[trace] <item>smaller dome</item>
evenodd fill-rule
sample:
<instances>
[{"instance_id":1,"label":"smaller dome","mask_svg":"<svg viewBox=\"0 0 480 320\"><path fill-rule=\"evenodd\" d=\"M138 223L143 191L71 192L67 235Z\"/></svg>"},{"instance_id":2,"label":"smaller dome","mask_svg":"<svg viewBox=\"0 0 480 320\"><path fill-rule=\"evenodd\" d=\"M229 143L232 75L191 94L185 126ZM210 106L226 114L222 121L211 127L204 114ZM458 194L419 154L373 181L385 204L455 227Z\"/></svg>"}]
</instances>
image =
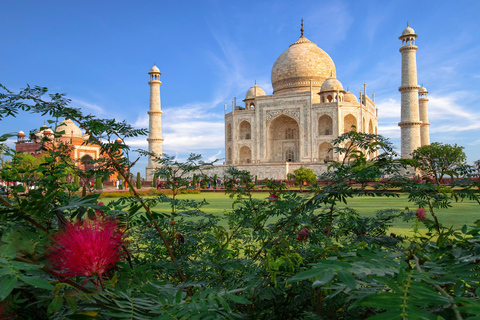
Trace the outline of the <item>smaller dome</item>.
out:
<instances>
[{"instance_id":1,"label":"smaller dome","mask_svg":"<svg viewBox=\"0 0 480 320\"><path fill-rule=\"evenodd\" d=\"M59 132L65 131L64 132L63 136L68 137L72 137L72 132L74 137L81 137L82 133L80 129L72 120L68 119L67 119L63 121L56 127L55 131L58 133Z\"/></svg>"},{"instance_id":2,"label":"smaller dome","mask_svg":"<svg viewBox=\"0 0 480 320\"><path fill-rule=\"evenodd\" d=\"M422 86L419 90L419 93L428 93L427 89L426 88Z\"/></svg>"},{"instance_id":3,"label":"smaller dome","mask_svg":"<svg viewBox=\"0 0 480 320\"><path fill-rule=\"evenodd\" d=\"M324 81L324 82L321 87L321 88L320 92L329 91L343 91L343 87L340 81L334 77L331 77Z\"/></svg>"},{"instance_id":4,"label":"smaller dome","mask_svg":"<svg viewBox=\"0 0 480 320\"><path fill-rule=\"evenodd\" d=\"M344 95L344 100L345 102L358 103L358 100L356 96L351 92L346 92Z\"/></svg>"},{"instance_id":5,"label":"smaller dome","mask_svg":"<svg viewBox=\"0 0 480 320\"><path fill-rule=\"evenodd\" d=\"M403 30L402 35L402 36L411 35L415 35L415 33L414 29L413 29L407 25L407 27Z\"/></svg>"},{"instance_id":6,"label":"smaller dome","mask_svg":"<svg viewBox=\"0 0 480 320\"><path fill-rule=\"evenodd\" d=\"M90 137L91 136L87 134L83 134L81 137L84 141L88 141Z\"/></svg>"},{"instance_id":7,"label":"smaller dome","mask_svg":"<svg viewBox=\"0 0 480 320\"><path fill-rule=\"evenodd\" d=\"M160 73L160 70L159 69L155 64L151 69L149 73L149 74L152 73Z\"/></svg>"},{"instance_id":8,"label":"smaller dome","mask_svg":"<svg viewBox=\"0 0 480 320\"><path fill-rule=\"evenodd\" d=\"M266 94L264 90L260 87L255 84L255 85L248 90L246 95L245 99L249 99L254 98L257 96L265 96Z\"/></svg>"},{"instance_id":9,"label":"smaller dome","mask_svg":"<svg viewBox=\"0 0 480 320\"><path fill-rule=\"evenodd\" d=\"M21 135L25 135L25 134L21 129L18 133L19 137Z\"/></svg>"}]
</instances>

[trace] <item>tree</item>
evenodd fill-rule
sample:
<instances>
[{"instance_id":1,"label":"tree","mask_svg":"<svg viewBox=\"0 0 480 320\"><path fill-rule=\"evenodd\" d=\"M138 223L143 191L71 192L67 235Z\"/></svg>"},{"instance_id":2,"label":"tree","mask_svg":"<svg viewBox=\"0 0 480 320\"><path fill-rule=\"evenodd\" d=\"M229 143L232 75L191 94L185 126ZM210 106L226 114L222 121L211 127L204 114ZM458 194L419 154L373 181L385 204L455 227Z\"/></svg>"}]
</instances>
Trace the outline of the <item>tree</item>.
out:
<instances>
[{"instance_id":1,"label":"tree","mask_svg":"<svg viewBox=\"0 0 480 320\"><path fill-rule=\"evenodd\" d=\"M80 187L79 178L80 177L76 174L74 174L74 184L77 188Z\"/></svg>"},{"instance_id":2,"label":"tree","mask_svg":"<svg viewBox=\"0 0 480 320\"><path fill-rule=\"evenodd\" d=\"M453 145L436 142L429 145L423 146L415 150L412 154L412 158L416 161L415 166L421 170L424 176L434 178L437 184L440 185L442 178L446 175L453 177L454 176L458 176L458 167L462 166L466 161L466 156L463 151L464 147L458 146L455 144Z\"/></svg>"},{"instance_id":3,"label":"tree","mask_svg":"<svg viewBox=\"0 0 480 320\"><path fill-rule=\"evenodd\" d=\"M300 168L294 171L293 179L300 185L300 190L302 190L304 182L305 183L315 183L317 180L317 176L313 171L313 170L305 168L306 167L300 167Z\"/></svg>"},{"instance_id":4,"label":"tree","mask_svg":"<svg viewBox=\"0 0 480 320\"><path fill-rule=\"evenodd\" d=\"M140 172L137 172L136 187L137 189L141 189L142 188L142 184Z\"/></svg>"},{"instance_id":5,"label":"tree","mask_svg":"<svg viewBox=\"0 0 480 320\"><path fill-rule=\"evenodd\" d=\"M102 177L96 177L95 184L95 189L100 190L103 188Z\"/></svg>"}]
</instances>

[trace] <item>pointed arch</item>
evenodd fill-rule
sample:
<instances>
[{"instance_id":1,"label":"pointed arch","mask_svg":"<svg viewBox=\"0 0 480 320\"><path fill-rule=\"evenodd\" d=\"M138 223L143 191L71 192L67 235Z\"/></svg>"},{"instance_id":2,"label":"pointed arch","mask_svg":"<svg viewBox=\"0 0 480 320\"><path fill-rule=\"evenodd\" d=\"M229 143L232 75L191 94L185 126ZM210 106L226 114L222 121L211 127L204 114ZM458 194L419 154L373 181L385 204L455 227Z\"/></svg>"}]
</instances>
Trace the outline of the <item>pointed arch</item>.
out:
<instances>
[{"instance_id":1,"label":"pointed arch","mask_svg":"<svg viewBox=\"0 0 480 320\"><path fill-rule=\"evenodd\" d=\"M351 114L347 114L344 118L344 133L351 132L349 131L355 130L356 132L357 124L357 120L355 116Z\"/></svg>"},{"instance_id":2,"label":"pointed arch","mask_svg":"<svg viewBox=\"0 0 480 320\"><path fill-rule=\"evenodd\" d=\"M368 133L373 134L374 132L372 120L370 119L369 123L368 132Z\"/></svg>"},{"instance_id":3,"label":"pointed arch","mask_svg":"<svg viewBox=\"0 0 480 320\"><path fill-rule=\"evenodd\" d=\"M228 142L232 141L232 127L231 123L228 123L227 126L227 140Z\"/></svg>"},{"instance_id":4,"label":"pointed arch","mask_svg":"<svg viewBox=\"0 0 480 320\"><path fill-rule=\"evenodd\" d=\"M318 123L318 135L332 135L333 133L333 121L331 117L327 115L323 115L319 118Z\"/></svg>"},{"instance_id":5,"label":"pointed arch","mask_svg":"<svg viewBox=\"0 0 480 320\"><path fill-rule=\"evenodd\" d=\"M318 148L318 158L320 162L326 161L333 160L333 150L329 150L333 147L330 143L326 142L324 142L320 144Z\"/></svg>"},{"instance_id":6,"label":"pointed arch","mask_svg":"<svg viewBox=\"0 0 480 320\"><path fill-rule=\"evenodd\" d=\"M300 148L299 145L299 125L296 120L289 116L282 114L274 119L268 124L267 135L267 158L269 162L282 162L290 160L291 162L298 161Z\"/></svg>"},{"instance_id":7,"label":"pointed arch","mask_svg":"<svg viewBox=\"0 0 480 320\"><path fill-rule=\"evenodd\" d=\"M229 164L233 164L232 153L232 149L229 147L227 151L227 156L226 163Z\"/></svg>"},{"instance_id":8,"label":"pointed arch","mask_svg":"<svg viewBox=\"0 0 480 320\"><path fill-rule=\"evenodd\" d=\"M251 124L247 121L245 120L241 122L239 126L239 134L240 140L247 140L251 139Z\"/></svg>"},{"instance_id":9,"label":"pointed arch","mask_svg":"<svg viewBox=\"0 0 480 320\"><path fill-rule=\"evenodd\" d=\"M251 163L252 154L250 148L246 146L242 146L239 151L239 157L238 157L240 165L241 164L247 164Z\"/></svg>"}]
</instances>

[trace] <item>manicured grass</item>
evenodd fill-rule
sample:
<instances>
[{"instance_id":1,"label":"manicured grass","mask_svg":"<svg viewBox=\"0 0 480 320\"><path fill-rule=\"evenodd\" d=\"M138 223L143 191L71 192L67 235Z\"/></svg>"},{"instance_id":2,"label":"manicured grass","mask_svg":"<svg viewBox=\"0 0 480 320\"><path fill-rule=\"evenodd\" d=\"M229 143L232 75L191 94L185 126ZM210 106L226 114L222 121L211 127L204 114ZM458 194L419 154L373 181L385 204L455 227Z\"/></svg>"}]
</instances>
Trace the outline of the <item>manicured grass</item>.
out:
<instances>
[{"instance_id":1,"label":"manicured grass","mask_svg":"<svg viewBox=\"0 0 480 320\"><path fill-rule=\"evenodd\" d=\"M409 202L407 196L403 194L398 197L357 197L348 199L347 205L341 204L340 207L347 206L356 210L361 216L374 217L377 210L390 208L403 209L407 207L413 210L417 209L413 203ZM463 225L472 225L475 221L480 219L480 207L477 202L469 201L452 202L452 207L447 209L437 209L436 214L441 224L447 227L452 226L457 229L462 228ZM225 210L231 210L233 201L226 195L222 192L216 192L214 193L189 194L177 196L180 199L202 200L205 199L209 204L203 207L204 212L223 217ZM390 231L400 235L411 235L414 222L405 222L398 220L394 224ZM170 212L168 204L159 204L155 209L166 212ZM268 193L254 193L254 197L260 199L268 197ZM113 199L103 198L102 202L108 202ZM221 225L226 226L226 221L222 221Z\"/></svg>"}]
</instances>

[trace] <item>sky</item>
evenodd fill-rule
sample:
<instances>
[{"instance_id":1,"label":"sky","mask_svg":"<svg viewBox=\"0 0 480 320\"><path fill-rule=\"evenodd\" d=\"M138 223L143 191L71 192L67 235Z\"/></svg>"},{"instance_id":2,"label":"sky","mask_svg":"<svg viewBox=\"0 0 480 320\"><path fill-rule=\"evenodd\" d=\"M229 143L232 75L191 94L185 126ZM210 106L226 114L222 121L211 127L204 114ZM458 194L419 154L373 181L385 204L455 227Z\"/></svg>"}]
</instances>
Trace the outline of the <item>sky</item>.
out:
<instances>
[{"instance_id":1,"label":"sky","mask_svg":"<svg viewBox=\"0 0 480 320\"><path fill-rule=\"evenodd\" d=\"M379 112L379 133L391 139L399 152L400 145L400 92L401 60L399 36L408 23L416 32L418 84L427 87L431 141L464 146L469 164L480 158L480 18L480 2L475 0L443 1L326 1L201 1L14 1L0 0L0 83L15 92L28 85L46 86L51 93L66 93L72 105L101 118L124 120L139 128L148 128L149 89L149 71L155 62L161 71L161 94L164 152L184 159L192 152L211 160L225 158L224 141L224 103L230 107L234 97L241 103L247 91L255 82L270 95L272 91L270 75L274 62L300 35L300 19L304 19L305 36L328 53L336 64L337 78L357 96L366 82L369 97L373 92ZM48 119L25 113L0 122L0 134L37 129ZM134 148L147 148L146 136L127 141ZM147 159L141 158L132 170L144 176ZM8 144L13 147L15 139L9 139Z\"/></svg>"}]
</instances>

